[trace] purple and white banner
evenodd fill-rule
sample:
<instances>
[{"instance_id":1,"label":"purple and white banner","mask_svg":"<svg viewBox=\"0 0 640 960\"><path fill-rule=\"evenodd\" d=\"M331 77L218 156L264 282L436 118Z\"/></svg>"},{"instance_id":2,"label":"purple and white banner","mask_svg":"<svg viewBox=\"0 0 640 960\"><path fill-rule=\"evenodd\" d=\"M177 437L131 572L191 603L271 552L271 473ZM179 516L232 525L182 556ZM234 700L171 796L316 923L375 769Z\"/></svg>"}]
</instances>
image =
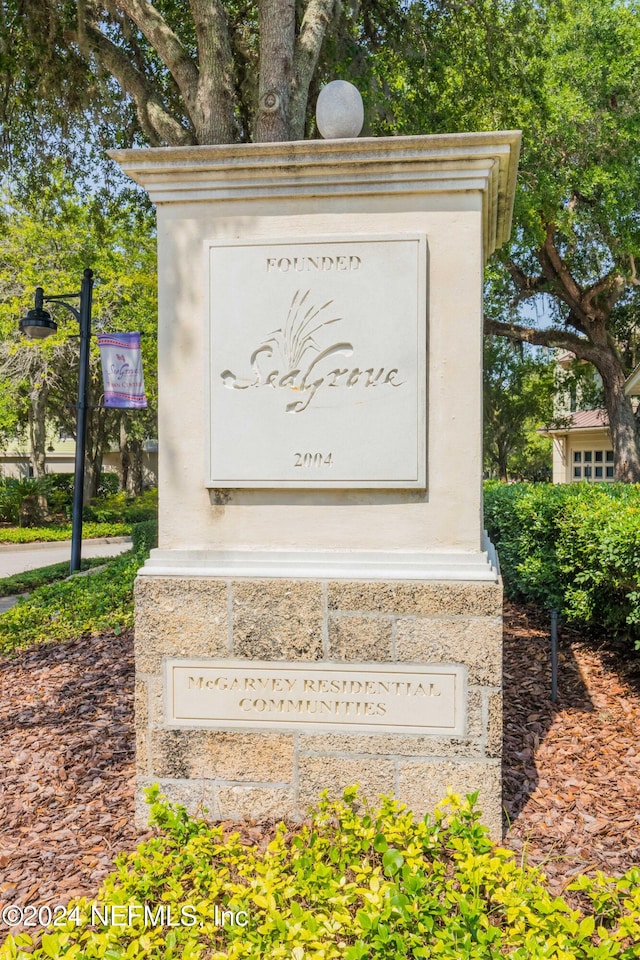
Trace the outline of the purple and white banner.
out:
<instances>
[{"instance_id":1,"label":"purple and white banner","mask_svg":"<svg viewBox=\"0 0 640 960\"><path fill-rule=\"evenodd\" d=\"M145 395L139 332L132 333L98 334L97 339L101 354L104 388L104 403L105 407L130 408L146 408L147 404Z\"/></svg>"}]
</instances>

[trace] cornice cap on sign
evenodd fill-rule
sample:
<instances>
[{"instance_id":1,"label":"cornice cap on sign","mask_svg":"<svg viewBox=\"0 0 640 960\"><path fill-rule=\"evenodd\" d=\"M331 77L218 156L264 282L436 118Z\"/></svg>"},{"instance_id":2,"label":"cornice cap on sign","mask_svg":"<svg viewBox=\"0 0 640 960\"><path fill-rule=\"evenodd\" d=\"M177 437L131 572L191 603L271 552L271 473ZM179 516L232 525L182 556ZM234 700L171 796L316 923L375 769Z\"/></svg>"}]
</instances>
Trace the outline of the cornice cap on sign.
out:
<instances>
[{"instance_id":1,"label":"cornice cap on sign","mask_svg":"<svg viewBox=\"0 0 640 960\"><path fill-rule=\"evenodd\" d=\"M478 192L482 197L485 258L509 238L521 137L519 130L385 138L370 138L178 147L109 151L110 155L130 177L146 189L154 204L244 201L243 205L271 200L341 198L348 213L348 197L407 196Z\"/></svg>"}]
</instances>

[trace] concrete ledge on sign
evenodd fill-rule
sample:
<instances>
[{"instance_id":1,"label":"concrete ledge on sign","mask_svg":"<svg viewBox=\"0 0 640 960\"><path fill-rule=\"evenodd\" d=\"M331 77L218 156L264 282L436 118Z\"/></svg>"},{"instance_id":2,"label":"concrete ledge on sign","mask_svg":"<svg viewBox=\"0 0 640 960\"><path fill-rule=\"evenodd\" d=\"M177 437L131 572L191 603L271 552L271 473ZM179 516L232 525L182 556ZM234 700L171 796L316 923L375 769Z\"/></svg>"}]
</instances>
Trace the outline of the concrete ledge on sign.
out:
<instances>
[{"instance_id":1,"label":"concrete ledge on sign","mask_svg":"<svg viewBox=\"0 0 640 960\"><path fill-rule=\"evenodd\" d=\"M332 552L248 550L219 551L213 550L154 550L139 573L140 576L162 576L282 578L309 579L474 581L497 582L500 576L494 548L487 537L484 551L475 553L451 552L434 553Z\"/></svg>"}]
</instances>

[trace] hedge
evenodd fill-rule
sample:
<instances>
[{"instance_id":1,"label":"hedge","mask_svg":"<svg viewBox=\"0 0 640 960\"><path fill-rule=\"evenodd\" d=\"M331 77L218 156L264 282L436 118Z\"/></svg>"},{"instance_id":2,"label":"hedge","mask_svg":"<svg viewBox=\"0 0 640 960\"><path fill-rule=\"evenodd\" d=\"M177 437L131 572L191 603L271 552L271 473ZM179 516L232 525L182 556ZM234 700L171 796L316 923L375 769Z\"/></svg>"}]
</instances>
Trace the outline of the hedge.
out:
<instances>
[{"instance_id":1,"label":"hedge","mask_svg":"<svg viewBox=\"0 0 640 960\"><path fill-rule=\"evenodd\" d=\"M569 621L606 631L609 635L633 642L640 650L640 486L621 484L506 484L490 481L485 484L484 513L487 530L497 549L508 598L556 609Z\"/></svg>"}]
</instances>

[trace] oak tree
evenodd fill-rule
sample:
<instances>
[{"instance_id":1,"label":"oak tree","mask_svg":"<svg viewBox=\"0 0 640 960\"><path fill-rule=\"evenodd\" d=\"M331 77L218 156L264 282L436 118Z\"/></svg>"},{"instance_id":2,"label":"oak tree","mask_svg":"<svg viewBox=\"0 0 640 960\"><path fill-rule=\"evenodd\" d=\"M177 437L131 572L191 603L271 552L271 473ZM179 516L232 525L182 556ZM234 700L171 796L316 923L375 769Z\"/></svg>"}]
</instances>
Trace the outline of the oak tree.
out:
<instances>
[{"instance_id":1,"label":"oak tree","mask_svg":"<svg viewBox=\"0 0 640 960\"><path fill-rule=\"evenodd\" d=\"M28 77L29 103L36 104L50 99L54 108L61 91L78 115L98 105L102 123L113 124L113 107L119 100L124 109L123 126L129 123L128 104L134 107L138 139L152 145L179 145L298 139L304 137L308 94L327 32L337 20L342 8L338 0L177 0L29 0L2 0L5 26L12 22L14 34L28 57L18 75ZM68 73L75 79L70 92Z\"/></svg>"},{"instance_id":2,"label":"oak tree","mask_svg":"<svg viewBox=\"0 0 640 960\"><path fill-rule=\"evenodd\" d=\"M416 0L407 11L412 23L404 53L385 49L377 53L377 84L382 95L374 129L386 134L492 129L523 129L523 144L511 242L500 251L487 273L486 331L517 341L562 349L595 366L601 376L614 449L617 478L640 482L640 433L632 405L624 390L625 379L640 359L640 13L638 0L491 0L462 4L438 0Z\"/></svg>"}]
</instances>

